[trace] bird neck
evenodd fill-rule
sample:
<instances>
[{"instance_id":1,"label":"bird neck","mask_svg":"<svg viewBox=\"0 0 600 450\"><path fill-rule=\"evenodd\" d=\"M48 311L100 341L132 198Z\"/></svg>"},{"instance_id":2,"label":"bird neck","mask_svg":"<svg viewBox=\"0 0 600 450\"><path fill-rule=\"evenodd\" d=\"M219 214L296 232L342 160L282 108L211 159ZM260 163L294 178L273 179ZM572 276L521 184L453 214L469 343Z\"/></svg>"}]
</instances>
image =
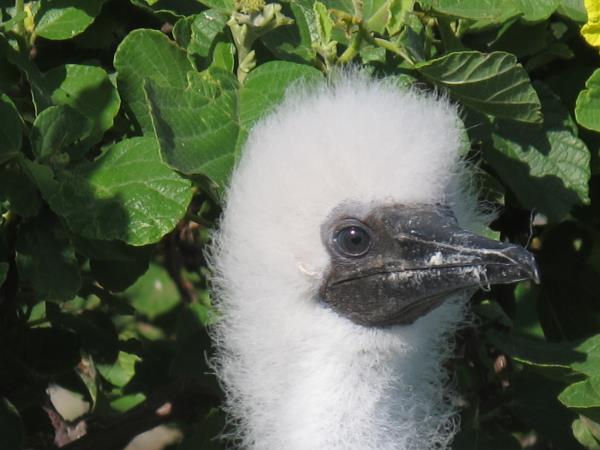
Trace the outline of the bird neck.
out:
<instances>
[{"instance_id":1,"label":"bird neck","mask_svg":"<svg viewBox=\"0 0 600 450\"><path fill-rule=\"evenodd\" d=\"M246 343L254 348L248 352L235 352L242 358L231 362L229 381L234 388L230 394L230 412L241 421L245 447L260 449L283 448L293 450L391 449L412 450L447 448L454 430L454 409L447 401L447 375L442 365L451 348L448 342L448 333L463 316L462 302L449 302L410 326L375 329L358 326L321 307L308 308L283 320L278 314L276 326L256 326L253 340Z\"/></svg>"}]
</instances>

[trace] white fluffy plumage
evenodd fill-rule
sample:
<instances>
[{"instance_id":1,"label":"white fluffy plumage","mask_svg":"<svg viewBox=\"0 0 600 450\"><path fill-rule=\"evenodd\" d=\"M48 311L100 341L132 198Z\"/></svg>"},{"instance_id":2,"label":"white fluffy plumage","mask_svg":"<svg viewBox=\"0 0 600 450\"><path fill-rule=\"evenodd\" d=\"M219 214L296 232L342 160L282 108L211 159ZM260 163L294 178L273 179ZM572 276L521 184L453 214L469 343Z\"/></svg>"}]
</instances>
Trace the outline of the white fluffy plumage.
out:
<instances>
[{"instance_id":1,"label":"white fluffy plumage","mask_svg":"<svg viewBox=\"0 0 600 450\"><path fill-rule=\"evenodd\" d=\"M470 293L459 294L411 325L376 328L359 326L322 305L317 294L330 261L320 235L321 226L335 208L343 208L359 219L377 204L449 203L462 226L477 231L485 225L468 182L471 174L459 155L462 133L457 109L448 100L435 95L400 88L388 80L374 80L354 70L317 87L297 86L288 92L282 104L252 130L228 191L220 231L215 237L211 255L215 301L221 317L212 332L217 350L214 366L227 395L226 404L235 444L243 448L271 450L372 449L426 450L447 448L457 427L455 411L448 398L450 387L442 364L452 350L451 333L464 318L464 304Z\"/></svg>"}]
</instances>

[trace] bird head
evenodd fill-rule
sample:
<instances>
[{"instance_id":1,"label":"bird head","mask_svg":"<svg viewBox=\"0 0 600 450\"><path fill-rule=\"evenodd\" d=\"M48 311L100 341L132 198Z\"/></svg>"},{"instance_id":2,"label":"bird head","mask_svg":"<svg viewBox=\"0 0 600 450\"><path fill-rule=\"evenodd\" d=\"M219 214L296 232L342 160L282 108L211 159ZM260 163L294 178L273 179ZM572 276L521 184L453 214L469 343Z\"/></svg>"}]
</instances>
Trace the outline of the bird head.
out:
<instances>
[{"instance_id":1,"label":"bird head","mask_svg":"<svg viewBox=\"0 0 600 450\"><path fill-rule=\"evenodd\" d=\"M520 246L482 237L489 215L480 211L473 182L473 169L460 157L466 139L456 106L439 95L401 88L386 80L374 81L356 72L339 76L338 81L318 87L298 87L289 93L281 106L251 131L240 163L233 174L216 251L217 282L229 297L260 298L252 307L282 315L315 307L361 326L376 327L411 324L440 305L456 292L471 292L478 287L527 279L539 280L534 257Z\"/></svg>"}]
</instances>

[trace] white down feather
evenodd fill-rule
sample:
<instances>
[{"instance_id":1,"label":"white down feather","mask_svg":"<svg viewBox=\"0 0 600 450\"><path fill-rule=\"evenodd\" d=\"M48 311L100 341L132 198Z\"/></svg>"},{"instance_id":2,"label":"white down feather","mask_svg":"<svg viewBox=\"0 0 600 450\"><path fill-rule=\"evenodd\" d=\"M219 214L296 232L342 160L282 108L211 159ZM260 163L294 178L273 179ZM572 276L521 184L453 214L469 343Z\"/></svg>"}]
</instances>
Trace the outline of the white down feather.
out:
<instances>
[{"instance_id":1,"label":"white down feather","mask_svg":"<svg viewBox=\"0 0 600 450\"><path fill-rule=\"evenodd\" d=\"M480 230L484 223L468 181L471 175L459 156L462 136L457 108L442 97L404 89L384 80L373 80L355 71L317 87L297 87L288 93L282 104L252 130L232 179L221 224L211 251L215 300L221 319L212 331L218 353L213 363L227 395L226 405L235 444L243 448L273 450L408 449L447 449L456 428L455 409L450 405L448 379L442 364L452 349L450 334L464 318L464 304L469 294L459 295L411 325L379 329L358 326L320 304L317 292L330 261L320 236L321 226L332 210L342 205L359 219L375 205L444 202L450 204L462 226Z\"/></svg>"}]
</instances>

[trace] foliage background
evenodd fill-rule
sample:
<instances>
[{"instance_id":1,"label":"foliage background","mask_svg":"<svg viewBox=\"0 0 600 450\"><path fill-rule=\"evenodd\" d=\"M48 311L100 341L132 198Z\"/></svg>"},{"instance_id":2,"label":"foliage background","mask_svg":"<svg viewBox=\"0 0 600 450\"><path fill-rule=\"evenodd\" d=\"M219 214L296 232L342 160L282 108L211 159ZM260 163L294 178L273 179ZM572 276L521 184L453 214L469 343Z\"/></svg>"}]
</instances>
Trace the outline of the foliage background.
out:
<instances>
[{"instance_id":1,"label":"foliage background","mask_svg":"<svg viewBox=\"0 0 600 450\"><path fill-rule=\"evenodd\" d=\"M211 346L205 328L213 319L202 250L219 215L219 202L231 168L252 125L279 101L288 85L298 79L319 79L338 65L354 62L366 65L377 76L394 76L400 84L442 89L461 105L469 143L468 158L481 167L482 198L502 211L492 226L494 236L527 245L538 256L543 282L539 287L524 283L480 293L472 300L480 326L459 332L457 355L448 365L461 391L462 425L454 449L600 449L600 139L600 57L600 1L567 0L291 0L268 4L259 0L0 0L0 433L2 450L54 448L55 438L73 449L122 448L135 434L161 423L177 424L184 438L172 447L183 450L222 448L215 436L222 430L221 393L205 362ZM49 386L59 385L81 398L70 412L48 396L57 390ZM172 409L154 412L168 401Z\"/></svg>"}]
</instances>

